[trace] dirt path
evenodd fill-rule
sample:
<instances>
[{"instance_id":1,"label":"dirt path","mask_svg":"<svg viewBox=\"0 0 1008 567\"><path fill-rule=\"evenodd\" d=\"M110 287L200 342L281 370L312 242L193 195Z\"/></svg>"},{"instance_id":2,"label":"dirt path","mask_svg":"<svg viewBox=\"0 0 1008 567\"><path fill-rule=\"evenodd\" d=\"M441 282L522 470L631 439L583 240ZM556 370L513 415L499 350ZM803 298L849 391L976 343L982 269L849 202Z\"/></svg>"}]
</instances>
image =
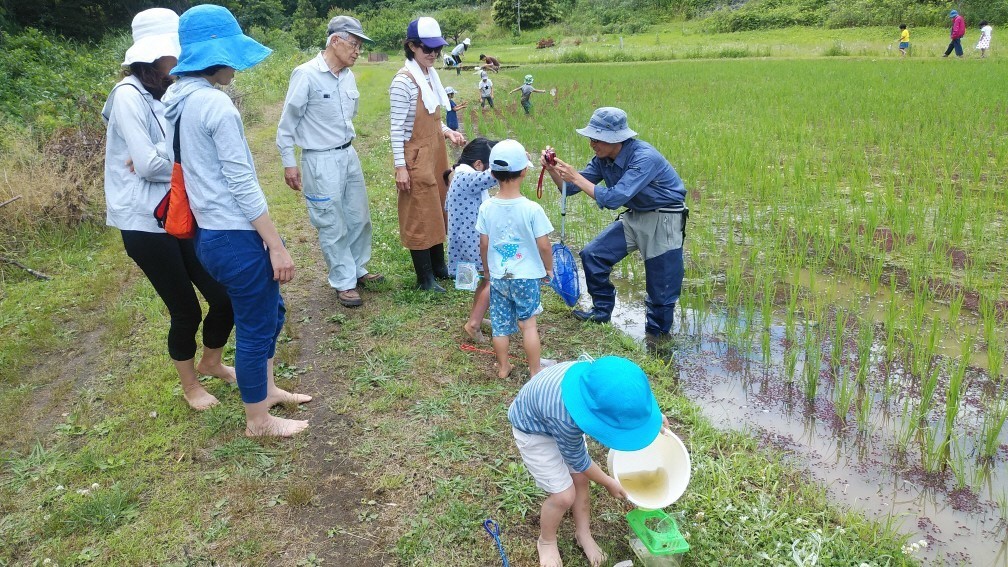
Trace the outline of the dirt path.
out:
<instances>
[{"instance_id":1,"label":"dirt path","mask_svg":"<svg viewBox=\"0 0 1008 567\"><path fill-rule=\"evenodd\" d=\"M323 262L316 249L317 264L305 266L299 285L283 291L288 307L288 332L295 335L292 343L299 352L295 359L299 390L317 396L314 402L307 405L303 418L310 420L311 426L297 449L298 475L311 480L308 484L314 492L310 506L291 509L290 520L304 541L304 550L323 560L325 565L368 567L394 564L395 560L385 551L393 542L386 542L368 530L368 525L360 520L371 496L366 481L360 478L361 469L351 455L355 439L353 418L340 412L342 393L348 390L348 377L339 370L340 357L320 356L333 331L333 324L328 321L328 314L348 312L335 301L335 296L324 282L322 271L316 268ZM299 558L291 556L291 564Z\"/></svg>"}]
</instances>

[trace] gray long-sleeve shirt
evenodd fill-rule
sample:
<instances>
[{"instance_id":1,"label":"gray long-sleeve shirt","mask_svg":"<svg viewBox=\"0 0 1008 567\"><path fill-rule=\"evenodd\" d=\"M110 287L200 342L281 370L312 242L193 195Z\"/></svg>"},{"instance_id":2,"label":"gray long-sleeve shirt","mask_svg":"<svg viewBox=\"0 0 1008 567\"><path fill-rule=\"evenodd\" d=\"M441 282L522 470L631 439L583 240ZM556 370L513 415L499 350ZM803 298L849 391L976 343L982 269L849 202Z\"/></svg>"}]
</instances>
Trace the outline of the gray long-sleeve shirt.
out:
<instances>
[{"instance_id":1,"label":"gray long-sleeve shirt","mask_svg":"<svg viewBox=\"0 0 1008 567\"><path fill-rule=\"evenodd\" d=\"M284 168L297 166L294 149L295 145L308 150L325 150L341 146L353 140L355 132L352 122L357 112L360 94L352 71L346 67L337 74L331 72L321 53L315 58L295 68L292 73L277 132L276 141Z\"/></svg>"},{"instance_id":2,"label":"gray long-sleeve shirt","mask_svg":"<svg viewBox=\"0 0 1008 567\"><path fill-rule=\"evenodd\" d=\"M153 216L153 210L168 190L173 166L171 155L165 144L164 106L147 91L136 77L128 76L118 83L109 96L102 112L102 116L107 125L104 176L107 224L120 229L162 233ZM130 171L127 161L132 161L134 171Z\"/></svg>"},{"instance_id":3,"label":"gray long-sleeve shirt","mask_svg":"<svg viewBox=\"0 0 1008 567\"><path fill-rule=\"evenodd\" d=\"M162 99L166 106L168 148L172 147L175 123L181 118L180 135L181 159L190 206L200 228L219 230L255 230L250 223L268 211L265 196L258 182L252 156L246 140L242 121L239 113L226 93L213 87L206 79L194 77L183 77L170 87Z\"/></svg>"}]
</instances>

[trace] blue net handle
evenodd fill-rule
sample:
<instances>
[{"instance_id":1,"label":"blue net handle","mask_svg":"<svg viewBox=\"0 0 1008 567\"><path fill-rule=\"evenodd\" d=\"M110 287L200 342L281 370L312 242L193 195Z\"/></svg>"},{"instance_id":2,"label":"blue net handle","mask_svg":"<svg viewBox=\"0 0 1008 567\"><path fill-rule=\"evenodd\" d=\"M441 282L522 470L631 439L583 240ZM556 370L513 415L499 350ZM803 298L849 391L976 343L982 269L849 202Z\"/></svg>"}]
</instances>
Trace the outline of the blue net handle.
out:
<instances>
[{"instance_id":1,"label":"blue net handle","mask_svg":"<svg viewBox=\"0 0 1008 567\"><path fill-rule=\"evenodd\" d=\"M491 518L487 518L483 523L484 528L494 541L496 545L502 561L502 567L510 567L500 536L500 529L498 523Z\"/></svg>"}]
</instances>

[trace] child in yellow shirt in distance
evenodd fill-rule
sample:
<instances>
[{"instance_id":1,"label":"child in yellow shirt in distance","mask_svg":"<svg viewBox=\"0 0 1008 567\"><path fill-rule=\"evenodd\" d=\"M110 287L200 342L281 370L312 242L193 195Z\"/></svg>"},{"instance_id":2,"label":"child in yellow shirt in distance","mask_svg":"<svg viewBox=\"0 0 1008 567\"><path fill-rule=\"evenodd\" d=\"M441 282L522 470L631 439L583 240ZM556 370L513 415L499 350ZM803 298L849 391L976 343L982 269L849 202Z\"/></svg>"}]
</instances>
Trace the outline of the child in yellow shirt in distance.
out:
<instances>
[{"instance_id":1,"label":"child in yellow shirt in distance","mask_svg":"<svg viewBox=\"0 0 1008 567\"><path fill-rule=\"evenodd\" d=\"M901 56L906 56L909 45L909 39L910 35L906 24L900 24L900 30L899 49Z\"/></svg>"}]
</instances>

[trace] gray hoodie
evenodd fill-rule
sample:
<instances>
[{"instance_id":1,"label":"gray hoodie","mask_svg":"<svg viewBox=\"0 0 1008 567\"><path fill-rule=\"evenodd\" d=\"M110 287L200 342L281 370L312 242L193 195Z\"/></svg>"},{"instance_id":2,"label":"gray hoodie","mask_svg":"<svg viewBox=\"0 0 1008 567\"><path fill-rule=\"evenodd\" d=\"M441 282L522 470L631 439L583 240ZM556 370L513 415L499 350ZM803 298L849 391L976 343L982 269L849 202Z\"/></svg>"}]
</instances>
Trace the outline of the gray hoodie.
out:
<instances>
[{"instance_id":1,"label":"gray hoodie","mask_svg":"<svg viewBox=\"0 0 1008 567\"><path fill-rule=\"evenodd\" d=\"M213 87L206 79L194 77L182 77L168 89L162 100L166 107L165 115L167 122L167 147L172 151L175 125L181 116L180 137L181 161L191 208L200 228L216 230L255 230L250 223L268 211L265 196L258 182L252 156L246 140L240 115L226 93Z\"/></svg>"},{"instance_id":2,"label":"gray hoodie","mask_svg":"<svg viewBox=\"0 0 1008 567\"><path fill-rule=\"evenodd\" d=\"M153 215L154 209L168 190L173 166L171 155L165 145L164 106L147 91L135 76L127 76L111 91L102 111L102 117L107 126L104 177L107 219L107 224L120 229L156 233L164 232L157 224ZM130 171L127 161L132 161L134 171Z\"/></svg>"}]
</instances>

